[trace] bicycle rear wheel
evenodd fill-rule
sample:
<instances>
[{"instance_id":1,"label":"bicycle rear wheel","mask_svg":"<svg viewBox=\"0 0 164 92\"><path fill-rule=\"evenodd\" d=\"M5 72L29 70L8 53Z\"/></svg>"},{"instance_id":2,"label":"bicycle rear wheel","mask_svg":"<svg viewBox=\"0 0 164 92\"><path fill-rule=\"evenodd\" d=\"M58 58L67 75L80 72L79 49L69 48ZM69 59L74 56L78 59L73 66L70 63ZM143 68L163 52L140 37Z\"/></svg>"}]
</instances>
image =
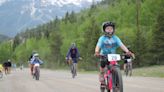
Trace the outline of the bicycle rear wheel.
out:
<instances>
[{"instance_id":1,"label":"bicycle rear wheel","mask_svg":"<svg viewBox=\"0 0 164 92\"><path fill-rule=\"evenodd\" d=\"M114 73L112 73L113 87L113 92L123 92L123 85L121 72L119 68L117 67L115 67L112 72Z\"/></svg>"},{"instance_id":2,"label":"bicycle rear wheel","mask_svg":"<svg viewBox=\"0 0 164 92\"><path fill-rule=\"evenodd\" d=\"M39 67L36 67L35 72L35 76L36 80L39 80L40 74L40 72Z\"/></svg>"}]
</instances>

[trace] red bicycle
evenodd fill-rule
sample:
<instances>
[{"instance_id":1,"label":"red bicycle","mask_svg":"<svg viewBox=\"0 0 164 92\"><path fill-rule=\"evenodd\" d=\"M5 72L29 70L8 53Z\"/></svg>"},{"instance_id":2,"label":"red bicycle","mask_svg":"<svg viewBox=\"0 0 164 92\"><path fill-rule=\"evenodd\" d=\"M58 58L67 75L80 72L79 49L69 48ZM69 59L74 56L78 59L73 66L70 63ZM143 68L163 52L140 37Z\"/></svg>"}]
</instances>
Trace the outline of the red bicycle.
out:
<instances>
[{"instance_id":1,"label":"red bicycle","mask_svg":"<svg viewBox=\"0 0 164 92\"><path fill-rule=\"evenodd\" d=\"M123 92L123 88L122 75L121 73L119 64L117 63L120 59L121 61L121 55L119 54L107 54L109 55L105 56L100 55L100 58L105 59L105 57L108 61L108 65L107 63L105 69L106 70L104 76L105 82L105 86L101 86L100 88L101 92L105 92L105 88L107 91L108 92Z\"/></svg>"}]
</instances>

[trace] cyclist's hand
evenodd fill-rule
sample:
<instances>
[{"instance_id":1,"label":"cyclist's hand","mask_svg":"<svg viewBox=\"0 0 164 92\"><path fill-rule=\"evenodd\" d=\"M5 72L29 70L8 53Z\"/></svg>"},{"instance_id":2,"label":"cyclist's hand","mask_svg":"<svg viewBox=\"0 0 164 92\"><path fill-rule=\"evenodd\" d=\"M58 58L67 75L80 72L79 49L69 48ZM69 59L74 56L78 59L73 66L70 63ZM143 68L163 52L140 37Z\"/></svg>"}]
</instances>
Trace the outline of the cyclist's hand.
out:
<instances>
[{"instance_id":1,"label":"cyclist's hand","mask_svg":"<svg viewBox=\"0 0 164 92\"><path fill-rule=\"evenodd\" d=\"M82 58L80 57L77 59L82 60Z\"/></svg>"},{"instance_id":2,"label":"cyclist's hand","mask_svg":"<svg viewBox=\"0 0 164 92\"><path fill-rule=\"evenodd\" d=\"M130 51L125 53L127 54L125 55L132 56L133 56L133 53Z\"/></svg>"},{"instance_id":3,"label":"cyclist's hand","mask_svg":"<svg viewBox=\"0 0 164 92\"><path fill-rule=\"evenodd\" d=\"M132 54L132 58L134 61L135 57L135 54L133 52Z\"/></svg>"},{"instance_id":4,"label":"cyclist's hand","mask_svg":"<svg viewBox=\"0 0 164 92\"><path fill-rule=\"evenodd\" d=\"M100 57L100 56L99 52L95 52L94 56L99 57Z\"/></svg>"},{"instance_id":5,"label":"cyclist's hand","mask_svg":"<svg viewBox=\"0 0 164 92\"><path fill-rule=\"evenodd\" d=\"M66 56L65 61L66 59L66 64L68 64L68 60L69 60Z\"/></svg>"}]
</instances>

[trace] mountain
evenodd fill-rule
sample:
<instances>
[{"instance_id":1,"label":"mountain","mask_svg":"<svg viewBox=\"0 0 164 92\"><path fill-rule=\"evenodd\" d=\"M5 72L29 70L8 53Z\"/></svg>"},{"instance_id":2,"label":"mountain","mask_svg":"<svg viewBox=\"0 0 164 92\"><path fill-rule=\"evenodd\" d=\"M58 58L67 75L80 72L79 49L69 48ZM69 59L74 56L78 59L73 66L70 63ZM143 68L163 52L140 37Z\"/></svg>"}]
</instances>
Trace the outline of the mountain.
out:
<instances>
[{"instance_id":1,"label":"mountain","mask_svg":"<svg viewBox=\"0 0 164 92\"><path fill-rule=\"evenodd\" d=\"M34 27L40 24L42 24L54 19L57 15L60 18L62 18L68 10L68 12L69 12L73 11L78 12L82 9L87 8L92 4L92 1L98 2L99 0L0 0L0 22L0 34L3 34L12 37L16 35L19 32L27 28L28 27Z\"/></svg>"},{"instance_id":2,"label":"mountain","mask_svg":"<svg viewBox=\"0 0 164 92\"><path fill-rule=\"evenodd\" d=\"M7 37L9 36L1 35L0 33L0 43L11 38Z\"/></svg>"}]
</instances>

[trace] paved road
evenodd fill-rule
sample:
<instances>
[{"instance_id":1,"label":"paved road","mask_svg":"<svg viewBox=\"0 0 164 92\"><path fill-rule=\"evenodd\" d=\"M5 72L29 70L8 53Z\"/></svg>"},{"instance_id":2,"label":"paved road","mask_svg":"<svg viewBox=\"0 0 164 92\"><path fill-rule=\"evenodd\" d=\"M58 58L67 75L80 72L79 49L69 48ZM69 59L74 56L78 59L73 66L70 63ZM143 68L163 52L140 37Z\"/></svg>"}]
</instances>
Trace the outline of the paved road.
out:
<instances>
[{"instance_id":1,"label":"paved road","mask_svg":"<svg viewBox=\"0 0 164 92\"><path fill-rule=\"evenodd\" d=\"M99 89L99 85L98 78L97 74L78 74L78 76L74 79L71 78L71 75L69 71L61 71L41 70L41 77L39 81L34 80L27 69L20 71L22 70L17 69L17 71L12 71L12 73L6 76L6 75L2 78L4 79L0 79L0 92L100 92ZM160 78L142 77L123 77L124 87L124 92L164 92L164 78Z\"/></svg>"}]
</instances>

